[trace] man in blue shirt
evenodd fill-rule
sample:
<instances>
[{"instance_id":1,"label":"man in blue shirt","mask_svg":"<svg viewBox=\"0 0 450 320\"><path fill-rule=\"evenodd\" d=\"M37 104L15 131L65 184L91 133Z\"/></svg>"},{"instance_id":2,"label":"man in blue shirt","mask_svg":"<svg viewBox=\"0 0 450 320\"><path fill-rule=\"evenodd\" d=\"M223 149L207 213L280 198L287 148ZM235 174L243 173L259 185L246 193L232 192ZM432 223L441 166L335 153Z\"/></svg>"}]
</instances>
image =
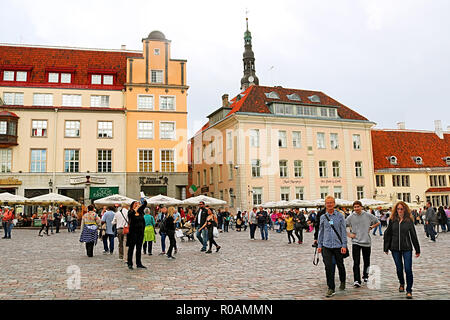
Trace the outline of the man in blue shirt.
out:
<instances>
[{"instance_id":1,"label":"man in blue shirt","mask_svg":"<svg viewBox=\"0 0 450 320\"><path fill-rule=\"evenodd\" d=\"M318 253L322 253L323 260L325 267L328 289L325 297L330 297L335 295L335 283L334 276L335 266L333 263L333 258L334 256L339 272L339 278L341 283L340 288L341 290L345 290L346 273L345 269L343 256L346 252L347 248L347 243L346 224L344 216L335 209L335 198L329 195L325 200L326 213L320 217L320 225L318 239ZM333 226L336 231L333 230Z\"/></svg>"},{"instance_id":2,"label":"man in blue shirt","mask_svg":"<svg viewBox=\"0 0 450 320\"><path fill-rule=\"evenodd\" d=\"M104 250L104 254L108 253L113 254L114 248L114 238L115 236L113 230L113 224L112 222L115 216L114 209L113 207L108 207L107 211L104 214L102 218L102 224L106 224L106 233L103 237ZM108 244L107 242L109 238L109 240L110 245L108 249Z\"/></svg>"}]
</instances>

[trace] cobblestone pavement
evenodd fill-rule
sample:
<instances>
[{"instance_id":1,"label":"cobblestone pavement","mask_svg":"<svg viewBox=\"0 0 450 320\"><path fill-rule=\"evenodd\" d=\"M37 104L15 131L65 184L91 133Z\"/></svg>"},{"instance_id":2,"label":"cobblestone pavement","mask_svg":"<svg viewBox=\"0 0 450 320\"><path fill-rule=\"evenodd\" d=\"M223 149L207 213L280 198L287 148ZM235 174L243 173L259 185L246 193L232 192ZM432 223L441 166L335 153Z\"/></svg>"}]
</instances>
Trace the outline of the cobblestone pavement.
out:
<instances>
[{"instance_id":1,"label":"cobblestone pavement","mask_svg":"<svg viewBox=\"0 0 450 320\"><path fill-rule=\"evenodd\" d=\"M158 256L160 249L160 236L154 245L153 256L143 255L143 264L149 268L129 270L123 262L118 260L118 253L103 256L103 246L100 241L95 248L94 258L88 258L83 244L79 243L80 232L69 233L63 228L60 234L38 237L38 230L12 229L12 239L0 239L1 250L0 255L0 299L50 299L59 300L72 299L193 299L212 300L219 299L234 300L238 299L263 300L271 299L294 300L325 299L326 283L323 263L313 267L312 233L304 233L304 244L288 244L286 233L279 234L270 230L268 241L261 241L258 229L256 240L250 240L248 232L221 233L217 241L223 247L218 253L204 254L198 241L178 241L178 253L175 260L170 260L163 256ZM422 251L421 258L413 258L414 283L413 292L415 299L450 299L450 291L448 284L448 264L450 260L450 233L441 233L436 243L429 242L424 235L423 226L416 226ZM357 289L353 287L352 257L345 260L347 275L347 289L342 291L337 290L333 300L382 300L405 299L405 293L398 293L398 283L393 259L382 252L382 237L373 235L372 264L380 272L379 289L370 289L366 286ZM67 273L69 266L79 266L81 278L80 289L68 289L68 280L72 274ZM337 288L339 283L336 271Z\"/></svg>"}]
</instances>

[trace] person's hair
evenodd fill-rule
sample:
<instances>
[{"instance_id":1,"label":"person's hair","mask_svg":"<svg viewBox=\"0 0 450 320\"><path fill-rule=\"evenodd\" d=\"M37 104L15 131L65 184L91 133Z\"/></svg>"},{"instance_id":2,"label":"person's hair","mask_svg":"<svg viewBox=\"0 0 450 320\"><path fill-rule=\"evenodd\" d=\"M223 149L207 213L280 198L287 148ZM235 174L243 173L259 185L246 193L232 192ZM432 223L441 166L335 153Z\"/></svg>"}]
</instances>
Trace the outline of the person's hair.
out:
<instances>
[{"instance_id":1,"label":"person's hair","mask_svg":"<svg viewBox=\"0 0 450 320\"><path fill-rule=\"evenodd\" d=\"M137 203L137 201L133 201L130 206L130 209L133 209L135 203Z\"/></svg>"},{"instance_id":2,"label":"person's hair","mask_svg":"<svg viewBox=\"0 0 450 320\"><path fill-rule=\"evenodd\" d=\"M173 217L173 216L176 211L175 207L169 207L168 210L168 215L169 217Z\"/></svg>"},{"instance_id":3,"label":"person's hair","mask_svg":"<svg viewBox=\"0 0 450 320\"><path fill-rule=\"evenodd\" d=\"M395 221L398 220L399 222L399 217L397 211L398 206L401 205L404 209L404 215L403 219L409 220L413 223L414 219L410 209L406 203L402 201L400 201L396 203L392 209L391 215L390 218L391 221Z\"/></svg>"},{"instance_id":4,"label":"person's hair","mask_svg":"<svg viewBox=\"0 0 450 320\"><path fill-rule=\"evenodd\" d=\"M88 205L88 211L93 211L94 209L94 205L90 204L92 205Z\"/></svg>"},{"instance_id":5,"label":"person's hair","mask_svg":"<svg viewBox=\"0 0 450 320\"><path fill-rule=\"evenodd\" d=\"M144 214L150 214L150 209L149 208L145 208L144 210Z\"/></svg>"},{"instance_id":6,"label":"person's hair","mask_svg":"<svg viewBox=\"0 0 450 320\"><path fill-rule=\"evenodd\" d=\"M325 203L328 199L332 199L335 203L335 198L333 196L329 195L324 199Z\"/></svg>"},{"instance_id":7,"label":"person's hair","mask_svg":"<svg viewBox=\"0 0 450 320\"><path fill-rule=\"evenodd\" d=\"M431 207L432 205L431 201L428 201L425 203L430 204Z\"/></svg>"},{"instance_id":8,"label":"person's hair","mask_svg":"<svg viewBox=\"0 0 450 320\"><path fill-rule=\"evenodd\" d=\"M114 206L108 206L107 210L110 211L114 211L115 210Z\"/></svg>"},{"instance_id":9,"label":"person's hair","mask_svg":"<svg viewBox=\"0 0 450 320\"><path fill-rule=\"evenodd\" d=\"M438 208L438 212L442 214L442 213L445 214L445 212L443 206L441 206Z\"/></svg>"},{"instance_id":10,"label":"person's hair","mask_svg":"<svg viewBox=\"0 0 450 320\"><path fill-rule=\"evenodd\" d=\"M362 201L356 200L358 201L354 201L352 206L355 207L353 206L358 205L362 207L363 207L362 203L360 202Z\"/></svg>"}]
</instances>

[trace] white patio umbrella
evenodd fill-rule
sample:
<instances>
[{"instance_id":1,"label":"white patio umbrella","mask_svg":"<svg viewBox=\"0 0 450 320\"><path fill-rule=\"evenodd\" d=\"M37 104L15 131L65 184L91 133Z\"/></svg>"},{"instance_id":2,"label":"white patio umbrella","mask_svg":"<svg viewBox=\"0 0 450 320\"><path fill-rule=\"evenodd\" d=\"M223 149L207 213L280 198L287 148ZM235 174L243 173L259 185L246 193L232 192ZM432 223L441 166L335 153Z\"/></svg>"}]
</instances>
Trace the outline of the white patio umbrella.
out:
<instances>
[{"instance_id":1,"label":"white patio umbrella","mask_svg":"<svg viewBox=\"0 0 450 320\"><path fill-rule=\"evenodd\" d=\"M289 208L290 206L288 201L282 200L281 201L277 201L276 204L276 208Z\"/></svg>"},{"instance_id":2,"label":"white patio umbrella","mask_svg":"<svg viewBox=\"0 0 450 320\"><path fill-rule=\"evenodd\" d=\"M273 201L269 202L267 202L260 205L264 208L276 208L277 206L277 202Z\"/></svg>"},{"instance_id":3,"label":"white patio umbrella","mask_svg":"<svg viewBox=\"0 0 450 320\"><path fill-rule=\"evenodd\" d=\"M131 205L132 202L137 200L135 200L122 195L116 194L99 199L95 200L94 203L96 205L113 205L117 204L122 205Z\"/></svg>"},{"instance_id":4,"label":"white patio umbrella","mask_svg":"<svg viewBox=\"0 0 450 320\"><path fill-rule=\"evenodd\" d=\"M173 198L159 194L159 195L151 197L145 197L146 202L147 200L147 205L149 206L164 205L168 206L179 205L183 204L183 201Z\"/></svg>"},{"instance_id":5,"label":"white patio umbrella","mask_svg":"<svg viewBox=\"0 0 450 320\"><path fill-rule=\"evenodd\" d=\"M6 192L2 193L0 193L0 204L2 205L6 203L9 205L16 205L25 204L29 199L22 196L16 195Z\"/></svg>"},{"instance_id":6,"label":"white patio umbrella","mask_svg":"<svg viewBox=\"0 0 450 320\"><path fill-rule=\"evenodd\" d=\"M378 200L368 198L364 198L359 200L365 207L368 206L382 206L388 204L388 203L384 201Z\"/></svg>"},{"instance_id":7,"label":"white patio umbrella","mask_svg":"<svg viewBox=\"0 0 450 320\"><path fill-rule=\"evenodd\" d=\"M337 198L336 197L335 202L337 206L346 207L351 207L353 206L353 202L348 200L345 200Z\"/></svg>"},{"instance_id":8,"label":"white patio umbrella","mask_svg":"<svg viewBox=\"0 0 450 320\"><path fill-rule=\"evenodd\" d=\"M311 200L311 201L314 205L316 207L321 206L325 206L325 200L323 199L317 199L315 200Z\"/></svg>"},{"instance_id":9,"label":"white patio umbrella","mask_svg":"<svg viewBox=\"0 0 450 320\"><path fill-rule=\"evenodd\" d=\"M202 200L206 205L213 206L217 206L226 205L227 203L226 201L206 196L202 195L199 195L199 196L188 198L181 203L184 205L198 205Z\"/></svg>"},{"instance_id":10,"label":"white patio umbrella","mask_svg":"<svg viewBox=\"0 0 450 320\"><path fill-rule=\"evenodd\" d=\"M27 204L34 205L43 205L60 204L70 206L70 205L74 205L78 206L81 204L69 197L55 193L50 193L48 194L47 194L28 199Z\"/></svg>"},{"instance_id":11,"label":"white patio umbrella","mask_svg":"<svg viewBox=\"0 0 450 320\"><path fill-rule=\"evenodd\" d=\"M295 208L296 207L303 208L314 207L315 205L313 202L306 200L295 199L288 202L289 207Z\"/></svg>"}]
</instances>

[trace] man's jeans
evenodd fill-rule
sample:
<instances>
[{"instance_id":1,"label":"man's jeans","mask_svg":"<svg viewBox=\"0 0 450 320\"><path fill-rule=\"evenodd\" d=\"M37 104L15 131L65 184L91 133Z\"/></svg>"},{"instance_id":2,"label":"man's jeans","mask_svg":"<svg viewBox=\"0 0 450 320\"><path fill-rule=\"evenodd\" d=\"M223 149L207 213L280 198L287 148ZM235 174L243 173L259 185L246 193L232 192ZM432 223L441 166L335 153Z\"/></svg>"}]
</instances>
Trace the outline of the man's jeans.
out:
<instances>
[{"instance_id":1,"label":"man's jeans","mask_svg":"<svg viewBox=\"0 0 450 320\"><path fill-rule=\"evenodd\" d=\"M202 243L202 250L205 250L206 252L208 237L208 230L205 228L201 230L202 231L197 230L196 235L197 239Z\"/></svg>"},{"instance_id":2,"label":"man's jeans","mask_svg":"<svg viewBox=\"0 0 450 320\"><path fill-rule=\"evenodd\" d=\"M103 237L104 251L108 252L113 253L114 249L114 234L105 234ZM109 240L110 246L108 250L108 244L107 242L109 238Z\"/></svg>"},{"instance_id":3,"label":"man's jeans","mask_svg":"<svg viewBox=\"0 0 450 320\"><path fill-rule=\"evenodd\" d=\"M361 251L362 251L363 261L363 278L368 279L369 275L368 274L370 263L371 247L365 247L354 244L352 246L352 255L354 263L353 265L354 281L358 281L361 284L360 266Z\"/></svg>"},{"instance_id":4,"label":"man's jeans","mask_svg":"<svg viewBox=\"0 0 450 320\"><path fill-rule=\"evenodd\" d=\"M161 248L163 253L165 253L166 246L165 242L167 234L163 232L160 232L161 240Z\"/></svg>"},{"instance_id":5,"label":"man's jeans","mask_svg":"<svg viewBox=\"0 0 450 320\"><path fill-rule=\"evenodd\" d=\"M48 220L48 225L51 232L53 235L53 231L54 221L53 220Z\"/></svg>"},{"instance_id":6,"label":"man's jeans","mask_svg":"<svg viewBox=\"0 0 450 320\"><path fill-rule=\"evenodd\" d=\"M256 224L250 224L250 238L253 239L255 238L255 233L257 226Z\"/></svg>"},{"instance_id":7,"label":"man's jeans","mask_svg":"<svg viewBox=\"0 0 450 320\"><path fill-rule=\"evenodd\" d=\"M436 232L433 227L433 224L431 223L429 223L425 225L426 231L426 232L431 238L431 240L435 241L435 238Z\"/></svg>"},{"instance_id":8,"label":"man's jeans","mask_svg":"<svg viewBox=\"0 0 450 320\"><path fill-rule=\"evenodd\" d=\"M380 225L377 226L377 227L373 229L373 235L377 235L376 234L377 229L379 229L379 234L381 237L382 233L382 231L381 222Z\"/></svg>"},{"instance_id":9,"label":"man's jeans","mask_svg":"<svg viewBox=\"0 0 450 320\"><path fill-rule=\"evenodd\" d=\"M262 240L268 240L268 228L267 224L263 224L265 225L258 225L258 228L259 226L261 232L261 236Z\"/></svg>"},{"instance_id":10,"label":"man's jeans","mask_svg":"<svg viewBox=\"0 0 450 320\"><path fill-rule=\"evenodd\" d=\"M340 282L345 282L346 278L346 273L343 256L341 253L341 248L330 248L322 247L322 254L323 260L325 267L327 283L329 289L335 290L335 266L337 265L339 273L339 278Z\"/></svg>"},{"instance_id":11,"label":"man's jeans","mask_svg":"<svg viewBox=\"0 0 450 320\"><path fill-rule=\"evenodd\" d=\"M406 273L406 284L407 282L406 292L412 292L413 279L412 266L412 251L392 251L392 255L396 266L398 279L401 285L405 285L404 272Z\"/></svg>"}]
</instances>

